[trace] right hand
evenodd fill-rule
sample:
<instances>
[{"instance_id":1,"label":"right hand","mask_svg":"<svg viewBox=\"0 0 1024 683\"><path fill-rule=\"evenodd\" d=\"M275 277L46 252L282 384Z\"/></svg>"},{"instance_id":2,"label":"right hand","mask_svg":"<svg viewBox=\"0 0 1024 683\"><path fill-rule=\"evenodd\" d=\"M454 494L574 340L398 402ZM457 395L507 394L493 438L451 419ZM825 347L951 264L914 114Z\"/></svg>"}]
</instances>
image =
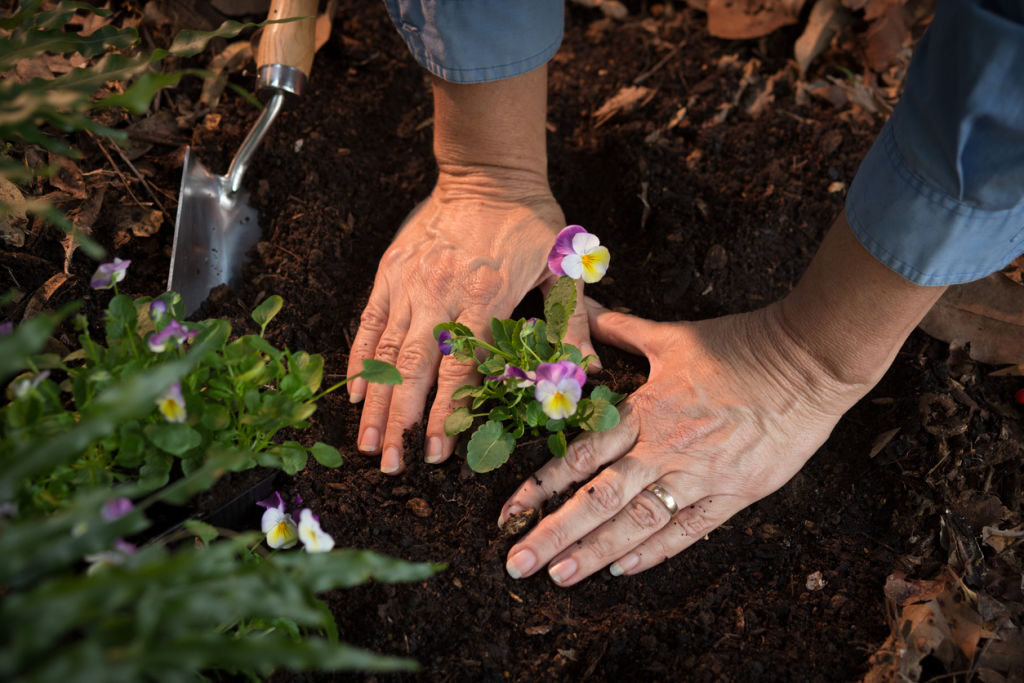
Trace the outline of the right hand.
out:
<instances>
[{"instance_id":1,"label":"right hand","mask_svg":"<svg viewBox=\"0 0 1024 683\"><path fill-rule=\"evenodd\" d=\"M451 393L460 386L480 381L474 365L442 357L433 336L434 325L453 320L470 327L478 337L489 340L490 318L506 318L533 287L549 288L556 278L547 268L547 254L566 221L544 178L517 171L477 168L451 173L443 169L433 193L413 210L383 256L349 356L348 375L360 372L363 359L374 358L396 364L404 383L394 387L367 383L360 378L348 384L351 401L365 400L359 431L358 450L367 454L381 453L381 471L395 475L403 470L403 432L421 420L428 394L437 376L437 393L426 428L426 461L441 462L451 454L455 440L444 433L444 420L466 401L451 401ZM592 353L585 307L580 305L571 321L567 341L579 345L584 355Z\"/></svg>"}]
</instances>

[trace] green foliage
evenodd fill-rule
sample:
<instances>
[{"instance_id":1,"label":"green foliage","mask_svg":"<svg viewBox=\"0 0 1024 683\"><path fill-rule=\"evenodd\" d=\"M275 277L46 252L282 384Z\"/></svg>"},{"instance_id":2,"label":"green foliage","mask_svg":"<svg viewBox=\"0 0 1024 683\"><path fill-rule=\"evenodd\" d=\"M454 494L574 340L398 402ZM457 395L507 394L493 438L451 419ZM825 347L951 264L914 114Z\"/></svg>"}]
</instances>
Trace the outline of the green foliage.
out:
<instances>
[{"instance_id":1,"label":"green foliage","mask_svg":"<svg viewBox=\"0 0 1024 683\"><path fill-rule=\"evenodd\" d=\"M584 357L577 347L564 342L569 320L577 305L576 282L564 275L555 282L545 300L544 308L547 319L492 319L489 329L494 343L482 341L465 325L453 322L439 324L434 329L435 339L442 333L448 333L453 357L463 362L475 362L477 371L485 378L481 385L465 385L452 392L453 400L471 399L469 406L459 407L445 420L445 433L452 437L478 425L467 444L467 460L473 471L484 472L495 469L507 461L517 440L528 433L535 437L548 432L548 448L557 458L565 455L567 444L565 429L576 428L592 431L603 431L618 425L619 415L615 405L625 397L602 386L596 387L588 398L580 398L574 413L565 419L551 420L534 396L534 381L506 373L509 367L534 374L540 364L570 361L585 370L594 357ZM478 349L487 352L482 361L476 358Z\"/></svg>"},{"instance_id":2,"label":"green foliage","mask_svg":"<svg viewBox=\"0 0 1024 683\"><path fill-rule=\"evenodd\" d=\"M162 60L170 56L187 57L199 54L214 37L232 37L255 25L228 21L212 32L181 31L168 49L159 49L147 55L138 50L140 39L136 29L105 25L86 36L67 30L66 26L77 12L109 17L110 10L97 8L88 3L63 0L50 9L42 10L42 0L24 0L13 15L0 19L0 27L11 34L0 42L0 73L10 70L19 60L39 58L50 55L80 54L90 62L52 79L35 78L23 84L11 79L0 80L0 144L20 143L38 145L60 156L74 157L81 156L53 133L87 131L120 142L128 141L125 131L98 124L89 114L97 109L121 107L137 115L146 112L159 89L174 86L187 73L204 74L196 69L164 73L159 70ZM44 200L29 200L20 208L44 218L71 234L90 256L100 259L104 250L93 240L76 229L59 210ZM24 182L47 169L26 169L23 164L0 155L0 176L15 182ZM97 98L96 92L112 81L126 83L126 89ZM12 207L0 201L0 214L11 211Z\"/></svg>"},{"instance_id":3,"label":"green foliage","mask_svg":"<svg viewBox=\"0 0 1024 683\"><path fill-rule=\"evenodd\" d=\"M247 454L235 467L274 466L294 475L306 466L310 454L327 467L342 463L341 453L323 443L308 448L295 441L274 444L275 436L284 428L303 429L315 411L323 374L323 356L277 349L262 337L267 325L282 306L281 297L271 298L252 313L261 327L259 335L243 335L230 341L231 327L224 319L183 324L175 313L181 311L180 298L172 292L158 298L167 313L151 316L152 299L114 295L105 313L106 344L93 340L84 321L79 321L81 347L62 358L38 355L38 351L61 315L28 320L0 341L0 372L29 368L10 384L11 401L0 410L0 464L0 500L15 500L24 511L49 511L61 506L74 491L138 479L149 491L167 484L176 460L186 475L200 468L211 451L226 450ZM401 382L394 367L374 360L362 374L370 381ZM171 341L159 352L150 347L154 337L175 328L195 337L190 347ZM184 412L181 422L175 422L159 408L172 387L179 387ZM55 373L46 378L44 367Z\"/></svg>"}]
</instances>

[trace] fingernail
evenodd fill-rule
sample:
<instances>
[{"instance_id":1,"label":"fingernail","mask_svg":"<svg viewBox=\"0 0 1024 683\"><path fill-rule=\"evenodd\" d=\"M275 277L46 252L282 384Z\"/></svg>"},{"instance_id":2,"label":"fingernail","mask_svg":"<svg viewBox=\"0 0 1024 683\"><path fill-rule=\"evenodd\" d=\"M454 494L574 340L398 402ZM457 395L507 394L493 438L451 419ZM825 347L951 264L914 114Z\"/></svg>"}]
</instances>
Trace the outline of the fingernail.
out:
<instances>
[{"instance_id":1,"label":"fingernail","mask_svg":"<svg viewBox=\"0 0 1024 683\"><path fill-rule=\"evenodd\" d=\"M528 572L532 570L536 563L536 557L529 549L524 549L517 552L508 559L506 566L507 573L514 579L520 579Z\"/></svg>"},{"instance_id":2,"label":"fingernail","mask_svg":"<svg viewBox=\"0 0 1024 683\"><path fill-rule=\"evenodd\" d=\"M358 447L360 451L368 453L376 452L380 446L380 434L378 428L370 427L363 432L363 436Z\"/></svg>"},{"instance_id":3,"label":"fingernail","mask_svg":"<svg viewBox=\"0 0 1024 683\"><path fill-rule=\"evenodd\" d=\"M569 579L576 573L578 566L577 562L572 558L565 558L549 568L549 574L556 583L561 584Z\"/></svg>"},{"instance_id":4,"label":"fingernail","mask_svg":"<svg viewBox=\"0 0 1024 683\"><path fill-rule=\"evenodd\" d=\"M622 575L636 566L639 562L639 556L634 553L631 553L617 561L612 563L609 567L610 574L617 577Z\"/></svg>"},{"instance_id":5,"label":"fingernail","mask_svg":"<svg viewBox=\"0 0 1024 683\"><path fill-rule=\"evenodd\" d=\"M381 459L381 471L385 473L392 473L396 472L400 469L402 461L399 449L395 446L390 446L384 452Z\"/></svg>"},{"instance_id":6,"label":"fingernail","mask_svg":"<svg viewBox=\"0 0 1024 683\"><path fill-rule=\"evenodd\" d=\"M360 403L365 397L363 393L356 392L352 392L349 396L350 403L355 404Z\"/></svg>"},{"instance_id":7,"label":"fingernail","mask_svg":"<svg viewBox=\"0 0 1024 683\"><path fill-rule=\"evenodd\" d=\"M429 437L425 461L430 464L435 464L441 461L443 455L442 451L443 447L443 442L441 437Z\"/></svg>"},{"instance_id":8,"label":"fingernail","mask_svg":"<svg viewBox=\"0 0 1024 683\"><path fill-rule=\"evenodd\" d=\"M498 525L499 527L503 526L508 519L515 515L525 511L526 508L517 503L513 503L499 515Z\"/></svg>"}]
</instances>

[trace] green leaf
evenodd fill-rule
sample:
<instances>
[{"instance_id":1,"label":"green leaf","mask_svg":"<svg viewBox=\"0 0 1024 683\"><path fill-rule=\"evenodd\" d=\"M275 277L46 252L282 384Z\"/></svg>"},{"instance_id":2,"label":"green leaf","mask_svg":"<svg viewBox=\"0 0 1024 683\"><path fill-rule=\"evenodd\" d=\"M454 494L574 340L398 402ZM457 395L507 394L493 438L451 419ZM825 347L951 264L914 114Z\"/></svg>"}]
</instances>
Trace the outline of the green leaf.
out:
<instances>
[{"instance_id":1,"label":"green leaf","mask_svg":"<svg viewBox=\"0 0 1024 683\"><path fill-rule=\"evenodd\" d=\"M174 38L168 52L176 56L189 57L194 56L203 51L211 40L218 37L233 38L245 29L273 23L286 23L299 20L302 16L288 19L267 21L260 24L244 23L231 20L225 21L216 29L212 31L182 30ZM161 51L157 51L156 55L162 56Z\"/></svg>"},{"instance_id":2,"label":"green leaf","mask_svg":"<svg viewBox=\"0 0 1024 683\"><path fill-rule=\"evenodd\" d=\"M454 436L466 430L473 424L473 418L468 408L464 406L458 408L450 415L446 419L444 425L445 433L449 436Z\"/></svg>"},{"instance_id":3,"label":"green leaf","mask_svg":"<svg viewBox=\"0 0 1024 683\"><path fill-rule=\"evenodd\" d=\"M608 387L604 385L599 385L592 390L590 398L595 399L602 399L614 405L615 405L622 401L626 396L626 394L620 394L613 391Z\"/></svg>"},{"instance_id":4,"label":"green leaf","mask_svg":"<svg viewBox=\"0 0 1024 683\"><path fill-rule=\"evenodd\" d=\"M154 445L164 451L173 455L181 456L202 443L202 436L194 429L186 424L175 424L166 423L148 425L144 431L147 438Z\"/></svg>"},{"instance_id":5,"label":"green leaf","mask_svg":"<svg viewBox=\"0 0 1024 683\"><path fill-rule=\"evenodd\" d=\"M16 326L12 333L0 338L0 381L6 380L9 376L28 367L28 360L31 355L39 352L47 341L59 322L81 304L75 304L71 306L65 306L57 314L45 314L34 317Z\"/></svg>"},{"instance_id":6,"label":"green leaf","mask_svg":"<svg viewBox=\"0 0 1024 683\"><path fill-rule=\"evenodd\" d=\"M86 37L59 29L51 30L31 30L16 38L7 38L7 43L0 52L0 71L6 71L21 59L41 57L44 53L59 54L75 52L81 53L83 57L90 58L113 49L122 49L134 45L139 39L138 32L133 28L122 29L112 25L107 25L101 27Z\"/></svg>"},{"instance_id":7,"label":"green leaf","mask_svg":"<svg viewBox=\"0 0 1024 683\"><path fill-rule=\"evenodd\" d=\"M592 413L580 425L583 429L596 432L608 430L618 425L620 418L619 412L613 404L607 400L602 398L591 398Z\"/></svg>"},{"instance_id":8,"label":"green leaf","mask_svg":"<svg viewBox=\"0 0 1024 683\"><path fill-rule=\"evenodd\" d=\"M507 461L514 447L514 440L511 434L505 432L501 423L492 421L488 421L475 431L468 444L467 451L467 461L473 471L481 473L487 472L499 467Z\"/></svg>"},{"instance_id":9,"label":"green leaf","mask_svg":"<svg viewBox=\"0 0 1024 683\"><path fill-rule=\"evenodd\" d=\"M478 372L485 376L499 376L504 374L506 362L505 359L499 356L492 356L478 366Z\"/></svg>"},{"instance_id":10,"label":"green leaf","mask_svg":"<svg viewBox=\"0 0 1024 683\"><path fill-rule=\"evenodd\" d=\"M152 104L154 97L159 90L177 85L182 76L193 71L169 73L146 71L135 80L124 92L110 94L91 105L93 109L101 109L122 107L134 114L140 116L146 112Z\"/></svg>"},{"instance_id":11,"label":"green leaf","mask_svg":"<svg viewBox=\"0 0 1024 683\"><path fill-rule=\"evenodd\" d=\"M151 450L146 457L146 461L139 471L139 485L145 490L153 490L166 485L169 480L170 471L174 461L173 457L166 453Z\"/></svg>"},{"instance_id":12,"label":"green leaf","mask_svg":"<svg viewBox=\"0 0 1024 683\"><path fill-rule=\"evenodd\" d=\"M251 314L252 319L261 327L261 337L262 332L273 318L279 313L283 306L283 299L278 295L271 295L255 308Z\"/></svg>"},{"instance_id":13,"label":"green leaf","mask_svg":"<svg viewBox=\"0 0 1024 683\"><path fill-rule=\"evenodd\" d=\"M363 359L363 371L357 375L369 382L387 385L398 385L402 384L402 378L398 370L392 365L386 362L373 359Z\"/></svg>"},{"instance_id":14,"label":"green leaf","mask_svg":"<svg viewBox=\"0 0 1024 683\"><path fill-rule=\"evenodd\" d=\"M537 427L546 423L548 419L547 415L543 411L541 403L535 400L531 400L527 405L524 419L530 427Z\"/></svg>"},{"instance_id":15,"label":"green leaf","mask_svg":"<svg viewBox=\"0 0 1024 683\"><path fill-rule=\"evenodd\" d=\"M576 306L576 282L567 276L561 276L552 287L545 300L544 311L547 325L546 332L546 340L553 344L558 344L566 335L568 328L568 322Z\"/></svg>"},{"instance_id":16,"label":"green leaf","mask_svg":"<svg viewBox=\"0 0 1024 683\"><path fill-rule=\"evenodd\" d=\"M113 297L108 306L108 313L111 319L115 319L124 326L126 330L133 332L137 324L137 320L138 316L136 307L132 299L124 294L118 294Z\"/></svg>"},{"instance_id":17,"label":"green leaf","mask_svg":"<svg viewBox=\"0 0 1024 683\"><path fill-rule=\"evenodd\" d=\"M324 363L323 356L319 354L310 355L302 350L291 357L289 363L289 371L293 374L312 392L316 392L322 383Z\"/></svg>"},{"instance_id":18,"label":"green leaf","mask_svg":"<svg viewBox=\"0 0 1024 683\"><path fill-rule=\"evenodd\" d=\"M343 458L338 450L332 446L321 442L317 442L310 449L312 454L318 463L326 467L334 468L343 464Z\"/></svg>"},{"instance_id":19,"label":"green leaf","mask_svg":"<svg viewBox=\"0 0 1024 683\"><path fill-rule=\"evenodd\" d=\"M183 525L185 529L200 539L206 545L219 536L218 530L213 526L208 523L198 520L191 519L185 521Z\"/></svg>"},{"instance_id":20,"label":"green leaf","mask_svg":"<svg viewBox=\"0 0 1024 683\"><path fill-rule=\"evenodd\" d=\"M301 471L306 467L308 456L306 449L301 446L298 442L292 441L288 441L271 449L269 452L279 458L281 468L286 474L293 475Z\"/></svg>"},{"instance_id":21,"label":"green leaf","mask_svg":"<svg viewBox=\"0 0 1024 683\"><path fill-rule=\"evenodd\" d=\"M472 385L468 384L460 387L453 392L451 396L452 400L460 400L464 398L481 396L486 391L485 387L478 385Z\"/></svg>"},{"instance_id":22,"label":"green leaf","mask_svg":"<svg viewBox=\"0 0 1024 683\"><path fill-rule=\"evenodd\" d=\"M558 431L549 435L547 440L549 451L556 457L564 457L567 449L566 438L563 431Z\"/></svg>"}]
</instances>

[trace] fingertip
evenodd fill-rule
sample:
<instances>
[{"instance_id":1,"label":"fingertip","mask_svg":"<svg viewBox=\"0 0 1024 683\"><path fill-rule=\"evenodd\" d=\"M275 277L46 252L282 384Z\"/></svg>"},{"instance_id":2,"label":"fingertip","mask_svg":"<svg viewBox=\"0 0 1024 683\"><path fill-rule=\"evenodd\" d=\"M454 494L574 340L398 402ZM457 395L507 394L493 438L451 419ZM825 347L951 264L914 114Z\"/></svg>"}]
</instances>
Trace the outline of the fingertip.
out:
<instances>
[{"instance_id":1,"label":"fingertip","mask_svg":"<svg viewBox=\"0 0 1024 683\"><path fill-rule=\"evenodd\" d=\"M425 462L429 464L438 464L446 460L450 453L445 447L445 439L437 435L428 437L427 446L425 452Z\"/></svg>"},{"instance_id":2,"label":"fingertip","mask_svg":"<svg viewBox=\"0 0 1024 683\"><path fill-rule=\"evenodd\" d=\"M357 404L363 401L365 397L367 385L366 380L360 377L353 380L348 384L348 393L350 403Z\"/></svg>"},{"instance_id":3,"label":"fingertip","mask_svg":"<svg viewBox=\"0 0 1024 683\"><path fill-rule=\"evenodd\" d=\"M380 467L381 471L385 474L393 475L401 473L404 469L404 464L400 448L394 445L386 447L382 454Z\"/></svg>"}]
</instances>

